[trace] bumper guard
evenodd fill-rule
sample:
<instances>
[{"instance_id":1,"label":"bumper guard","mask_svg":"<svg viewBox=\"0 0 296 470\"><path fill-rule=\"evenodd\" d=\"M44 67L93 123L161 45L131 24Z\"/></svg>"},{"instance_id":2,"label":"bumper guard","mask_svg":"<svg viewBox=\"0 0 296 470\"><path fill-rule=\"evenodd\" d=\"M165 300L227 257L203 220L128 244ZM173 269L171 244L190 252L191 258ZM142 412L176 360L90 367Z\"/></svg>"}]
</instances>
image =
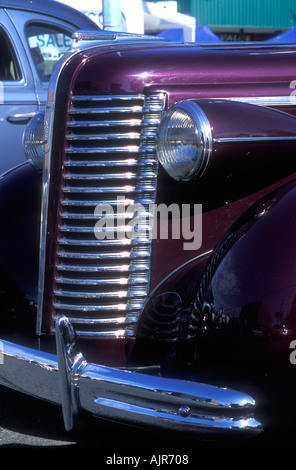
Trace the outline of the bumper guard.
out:
<instances>
[{"instance_id":1,"label":"bumper guard","mask_svg":"<svg viewBox=\"0 0 296 470\"><path fill-rule=\"evenodd\" d=\"M262 430L262 425L254 418L255 402L249 395L229 389L183 380L171 379L97 365L86 361L80 351L73 327L66 317L60 317L56 323L57 356L21 346L2 340L3 354L0 369L0 384L62 406L65 426L67 430L74 429L81 416L85 414L126 424L168 433L179 433L211 440L222 438L236 439L252 437Z\"/></svg>"}]
</instances>

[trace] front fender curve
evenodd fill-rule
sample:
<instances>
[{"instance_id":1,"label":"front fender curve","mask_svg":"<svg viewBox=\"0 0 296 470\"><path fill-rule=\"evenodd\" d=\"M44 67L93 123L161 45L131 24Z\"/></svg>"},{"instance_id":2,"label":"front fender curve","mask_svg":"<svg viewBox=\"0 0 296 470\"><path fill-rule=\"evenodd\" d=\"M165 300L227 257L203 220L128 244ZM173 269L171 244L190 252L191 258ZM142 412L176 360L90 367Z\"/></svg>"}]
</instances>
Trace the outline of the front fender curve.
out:
<instances>
[{"instance_id":1,"label":"front fender curve","mask_svg":"<svg viewBox=\"0 0 296 470\"><path fill-rule=\"evenodd\" d=\"M20 303L35 303L37 300L38 278L39 238L41 191L42 177L29 163L25 163L4 174L0 179L0 244L1 320L5 315L7 309L8 316L12 310L20 307Z\"/></svg>"},{"instance_id":2,"label":"front fender curve","mask_svg":"<svg viewBox=\"0 0 296 470\"><path fill-rule=\"evenodd\" d=\"M294 181L277 190L259 202L244 214L233 226L224 237L212 256L204 272L195 296L194 307L191 313L191 331L195 331L198 355L206 360L212 359L216 364L220 361L237 371L242 370L242 364L248 365L248 373L258 371L263 376L278 377L278 373L288 376L295 373L289 359L291 353L290 344L296 337L296 184Z\"/></svg>"}]
</instances>

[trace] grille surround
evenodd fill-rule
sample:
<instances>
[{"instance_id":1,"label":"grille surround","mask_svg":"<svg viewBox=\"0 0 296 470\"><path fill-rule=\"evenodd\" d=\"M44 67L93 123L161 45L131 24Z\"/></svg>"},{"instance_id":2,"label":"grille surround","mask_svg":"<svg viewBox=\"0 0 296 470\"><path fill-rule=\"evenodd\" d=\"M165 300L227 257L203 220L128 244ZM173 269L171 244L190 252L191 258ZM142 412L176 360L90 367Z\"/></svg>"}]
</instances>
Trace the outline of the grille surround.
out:
<instances>
[{"instance_id":1,"label":"grille surround","mask_svg":"<svg viewBox=\"0 0 296 470\"><path fill-rule=\"evenodd\" d=\"M83 95L73 96L68 114L67 139L62 179L62 196L58 209L58 240L57 261L55 267L54 316L66 315L74 326L78 336L105 337L128 337L134 335L138 319L147 297L150 279L153 221L151 209L156 199L157 173L158 167L155 145L156 131L165 108L166 96L162 93L155 94L115 95L98 96L94 95ZM140 204L147 218L147 224L144 228L147 235L132 239L126 235L127 225L117 227L118 216L117 212L121 203L120 216L128 220L129 215L123 210L131 204ZM95 225L99 218L95 211L102 204L114 208L113 226L109 224L108 215L102 219L116 238L99 238L102 234L95 232ZM125 237L119 237L124 231Z\"/></svg>"}]
</instances>

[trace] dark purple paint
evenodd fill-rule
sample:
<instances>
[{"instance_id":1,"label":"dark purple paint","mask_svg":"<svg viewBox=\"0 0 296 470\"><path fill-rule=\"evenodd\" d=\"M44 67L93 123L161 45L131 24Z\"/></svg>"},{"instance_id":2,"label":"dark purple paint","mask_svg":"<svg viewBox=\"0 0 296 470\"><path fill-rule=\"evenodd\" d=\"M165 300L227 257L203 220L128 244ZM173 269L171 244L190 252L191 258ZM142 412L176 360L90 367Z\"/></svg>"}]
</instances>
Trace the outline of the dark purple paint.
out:
<instances>
[{"instance_id":1,"label":"dark purple paint","mask_svg":"<svg viewBox=\"0 0 296 470\"><path fill-rule=\"evenodd\" d=\"M132 93L158 89L167 91L169 96L169 106L180 99L201 98L213 98L245 96L288 96L291 91L289 87L296 74L296 48L281 46L264 46L230 47L222 46L176 45L172 44L165 47L157 46L143 48L135 45L133 50L120 50L109 53L103 50L94 55L91 60L86 61L76 81L75 89L76 93L84 93L86 89L90 90L94 93Z\"/></svg>"}]
</instances>

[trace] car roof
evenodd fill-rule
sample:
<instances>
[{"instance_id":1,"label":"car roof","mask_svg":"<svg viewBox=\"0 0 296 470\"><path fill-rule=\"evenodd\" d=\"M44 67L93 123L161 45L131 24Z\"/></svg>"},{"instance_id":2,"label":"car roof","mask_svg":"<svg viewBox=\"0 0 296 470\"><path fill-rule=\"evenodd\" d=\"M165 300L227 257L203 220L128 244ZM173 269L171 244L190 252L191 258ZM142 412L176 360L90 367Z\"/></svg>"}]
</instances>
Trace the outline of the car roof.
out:
<instances>
[{"instance_id":1,"label":"car roof","mask_svg":"<svg viewBox=\"0 0 296 470\"><path fill-rule=\"evenodd\" d=\"M0 8L15 9L34 12L47 14L51 16L66 20L67 21L79 29L92 30L99 30L100 28L89 18L83 13L67 5L62 3L55 0L0 0Z\"/></svg>"}]
</instances>

